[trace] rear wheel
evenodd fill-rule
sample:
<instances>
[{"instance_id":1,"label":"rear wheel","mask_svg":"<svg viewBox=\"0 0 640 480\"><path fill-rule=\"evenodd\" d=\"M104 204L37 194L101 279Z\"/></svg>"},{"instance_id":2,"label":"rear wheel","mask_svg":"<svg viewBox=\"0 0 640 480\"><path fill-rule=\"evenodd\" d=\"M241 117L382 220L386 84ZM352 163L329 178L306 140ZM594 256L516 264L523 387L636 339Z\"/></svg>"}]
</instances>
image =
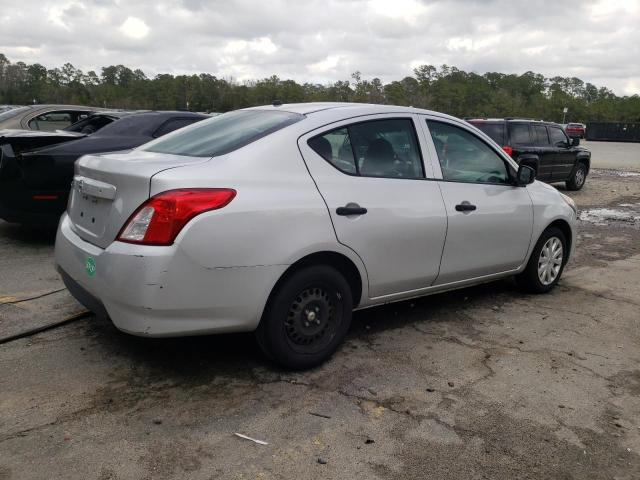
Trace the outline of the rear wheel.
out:
<instances>
[{"instance_id":1,"label":"rear wheel","mask_svg":"<svg viewBox=\"0 0 640 480\"><path fill-rule=\"evenodd\" d=\"M516 277L517 284L524 290L531 293L545 293L553 289L558 282L562 274L567 257L567 246L566 239L562 231L555 227L551 227L544 231L535 246L528 263L524 271Z\"/></svg>"},{"instance_id":2,"label":"rear wheel","mask_svg":"<svg viewBox=\"0 0 640 480\"><path fill-rule=\"evenodd\" d=\"M584 185L586 181L587 173L587 169L585 163L579 163L576 168L571 178L566 181L566 185L567 189L576 191L581 189Z\"/></svg>"},{"instance_id":3,"label":"rear wheel","mask_svg":"<svg viewBox=\"0 0 640 480\"><path fill-rule=\"evenodd\" d=\"M257 340L267 356L284 367L295 369L307 369L322 363L332 355L344 338L350 326L353 303L351 291L349 285L341 273L329 266L318 265L304 268L292 274L277 288L269 302L256 333Z\"/></svg>"}]
</instances>

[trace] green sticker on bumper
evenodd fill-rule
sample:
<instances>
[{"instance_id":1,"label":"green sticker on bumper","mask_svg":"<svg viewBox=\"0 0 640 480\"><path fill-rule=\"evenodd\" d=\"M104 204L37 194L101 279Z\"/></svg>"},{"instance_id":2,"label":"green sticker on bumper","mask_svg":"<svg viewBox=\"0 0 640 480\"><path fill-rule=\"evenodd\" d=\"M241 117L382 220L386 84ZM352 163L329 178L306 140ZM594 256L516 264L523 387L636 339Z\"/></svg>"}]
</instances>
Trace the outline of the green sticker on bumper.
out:
<instances>
[{"instance_id":1,"label":"green sticker on bumper","mask_svg":"<svg viewBox=\"0 0 640 480\"><path fill-rule=\"evenodd\" d=\"M86 260L85 265L85 270L88 277L92 277L95 275L96 271L96 265L95 261L92 257L88 257Z\"/></svg>"}]
</instances>

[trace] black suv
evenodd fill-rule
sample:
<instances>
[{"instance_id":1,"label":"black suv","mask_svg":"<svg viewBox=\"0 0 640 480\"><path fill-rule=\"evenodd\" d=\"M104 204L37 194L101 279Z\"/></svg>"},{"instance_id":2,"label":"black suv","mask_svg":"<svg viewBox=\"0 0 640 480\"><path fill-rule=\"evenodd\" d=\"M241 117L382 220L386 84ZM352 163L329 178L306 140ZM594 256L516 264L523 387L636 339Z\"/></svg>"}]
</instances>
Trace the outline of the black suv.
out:
<instances>
[{"instance_id":1,"label":"black suv","mask_svg":"<svg viewBox=\"0 0 640 480\"><path fill-rule=\"evenodd\" d=\"M549 183L558 182L566 182L566 187L570 190L578 190L583 187L590 168L591 153L584 148L579 146L580 138L569 138L559 124L528 119L509 118L501 119L467 118L466 120L489 136L520 164L529 165L536 171L536 179Z\"/></svg>"}]
</instances>

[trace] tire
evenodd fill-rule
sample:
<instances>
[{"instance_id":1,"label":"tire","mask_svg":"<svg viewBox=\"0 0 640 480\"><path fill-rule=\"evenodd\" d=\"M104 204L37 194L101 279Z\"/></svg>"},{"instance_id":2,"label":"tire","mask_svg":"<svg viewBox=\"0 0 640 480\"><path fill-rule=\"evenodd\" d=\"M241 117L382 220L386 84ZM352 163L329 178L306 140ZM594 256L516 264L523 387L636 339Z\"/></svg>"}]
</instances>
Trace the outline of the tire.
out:
<instances>
[{"instance_id":1,"label":"tire","mask_svg":"<svg viewBox=\"0 0 640 480\"><path fill-rule=\"evenodd\" d=\"M304 370L321 364L333 354L345 337L351 324L353 304L351 289L343 275L331 266L317 265L304 268L295 272L283 281L272 294L256 332L257 341L267 357L284 367L296 370Z\"/></svg>"},{"instance_id":2,"label":"tire","mask_svg":"<svg viewBox=\"0 0 640 480\"><path fill-rule=\"evenodd\" d=\"M563 272L567 257L567 242L564 233L559 229L555 227L549 227L543 232L535 246L525 269L522 273L516 276L516 281L519 287L526 292L539 294L548 292L553 289L558 282ZM554 252L553 245L558 245L553 239L557 240L561 247L560 257L553 253L550 257L556 261L546 261L549 250L545 247L552 247L552 252ZM539 266L541 269L542 261L547 267L548 275L544 273L539 273ZM560 263L557 263L558 258Z\"/></svg>"},{"instance_id":3,"label":"tire","mask_svg":"<svg viewBox=\"0 0 640 480\"><path fill-rule=\"evenodd\" d=\"M586 165L583 163L578 163L578 164L573 174L570 179L566 181L566 189L576 191L581 189L584 185L586 183L587 171Z\"/></svg>"}]
</instances>

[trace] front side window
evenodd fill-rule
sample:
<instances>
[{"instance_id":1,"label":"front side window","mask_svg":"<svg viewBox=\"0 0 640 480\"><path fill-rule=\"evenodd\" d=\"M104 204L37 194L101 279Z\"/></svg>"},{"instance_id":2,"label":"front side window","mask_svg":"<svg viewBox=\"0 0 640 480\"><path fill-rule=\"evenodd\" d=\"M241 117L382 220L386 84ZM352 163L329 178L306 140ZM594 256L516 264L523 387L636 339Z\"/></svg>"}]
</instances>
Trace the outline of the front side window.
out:
<instances>
[{"instance_id":1,"label":"front side window","mask_svg":"<svg viewBox=\"0 0 640 480\"><path fill-rule=\"evenodd\" d=\"M546 146L550 145L546 127L543 125L533 125L533 129L536 145L541 146Z\"/></svg>"},{"instance_id":2,"label":"front side window","mask_svg":"<svg viewBox=\"0 0 640 480\"><path fill-rule=\"evenodd\" d=\"M562 129L558 127L549 127L549 133L552 146L561 147L568 145L568 141L566 136Z\"/></svg>"},{"instance_id":3,"label":"front side window","mask_svg":"<svg viewBox=\"0 0 640 480\"><path fill-rule=\"evenodd\" d=\"M511 143L515 145L528 145L532 144L530 132L529 128L529 124L525 123L510 123L510 129Z\"/></svg>"},{"instance_id":4,"label":"front side window","mask_svg":"<svg viewBox=\"0 0 640 480\"><path fill-rule=\"evenodd\" d=\"M505 161L490 147L479 138L467 130L442 122L426 120L438 155L444 180L459 182L488 183L508 184L510 179Z\"/></svg>"},{"instance_id":5,"label":"front side window","mask_svg":"<svg viewBox=\"0 0 640 480\"><path fill-rule=\"evenodd\" d=\"M387 120L376 120L352 124L312 138L308 142L309 146L317 153L343 172L362 176L396 178L424 178L421 155L412 119L389 119Z\"/></svg>"},{"instance_id":6,"label":"front side window","mask_svg":"<svg viewBox=\"0 0 640 480\"><path fill-rule=\"evenodd\" d=\"M161 153L199 157L208 157L225 154L243 147L255 141L303 119L304 115L284 111L262 110L240 110L223 114L188 126L144 145L140 150Z\"/></svg>"}]
</instances>

